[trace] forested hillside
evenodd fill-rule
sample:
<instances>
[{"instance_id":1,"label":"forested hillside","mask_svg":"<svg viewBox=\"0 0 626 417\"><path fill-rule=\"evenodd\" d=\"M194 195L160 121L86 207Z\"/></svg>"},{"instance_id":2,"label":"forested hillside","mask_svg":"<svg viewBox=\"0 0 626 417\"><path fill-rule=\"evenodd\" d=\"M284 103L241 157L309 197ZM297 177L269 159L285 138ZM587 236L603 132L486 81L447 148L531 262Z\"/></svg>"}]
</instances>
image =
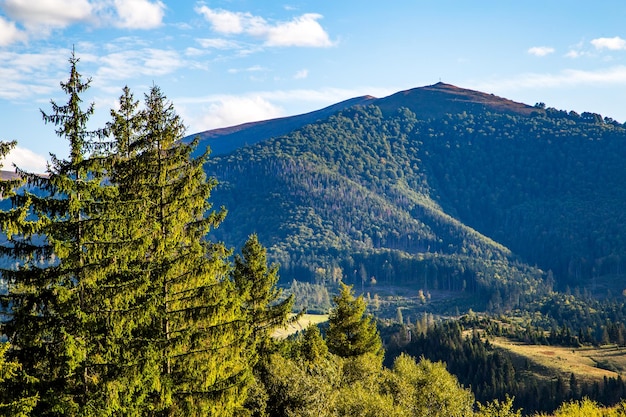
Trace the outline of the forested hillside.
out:
<instances>
[{"instance_id":1,"label":"forested hillside","mask_svg":"<svg viewBox=\"0 0 626 417\"><path fill-rule=\"evenodd\" d=\"M252 228L268 246L273 260L279 261L283 278L317 282L338 281L418 286L422 288L485 293L494 304L517 305L524 297L555 285L597 289L596 283L610 281L620 293L626 251L625 184L626 131L622 125L593 113L564 112L538 105L533 108L483 94L463 91L467 108L473 112L445 113L446 101L436 101L428 119L412 113L407 107L419 110L428 103L413 104L395 98L394 105L407 104L391 112L390 98L377 101L385 106L355 107L287 134L211 159L206 170L221 181L215 196L229 207L229 219L212 235L232 245L240 244ZM465 104L456 91L449 110L460 111ZM444 97L452 87L442 85Z\"/></svg>"}]
</instances>

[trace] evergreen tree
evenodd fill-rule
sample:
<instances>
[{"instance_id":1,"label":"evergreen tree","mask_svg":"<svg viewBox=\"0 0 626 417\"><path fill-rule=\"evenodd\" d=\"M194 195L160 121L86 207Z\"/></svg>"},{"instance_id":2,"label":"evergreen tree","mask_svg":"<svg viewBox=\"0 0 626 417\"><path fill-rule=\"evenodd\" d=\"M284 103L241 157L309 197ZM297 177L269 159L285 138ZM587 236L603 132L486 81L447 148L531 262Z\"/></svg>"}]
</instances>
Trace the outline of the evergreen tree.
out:
<instances>
[{"instance_id":1,"label":"evergreen tree","mask_svg":"<svg viewBox=\"0 0 626 417\"><path fill-rule=\"evenodd\" d=\"M142 239L143 252L137 254L145 264L147 286L145 312L152 319L135 332L144 343L143 350L149 362L160 360L160 379L153 382L158 394L154 407L170 415L230 415L241 406L249 373L246 343L248 332L241 308L241 302L229 277L228 252L223 244L206 241L205 236L210 229L218 226L224 217L226 210L214 211L208 199L216 181L206 178L203 168L207 154L195 159L190 156L197 143L182 143L184 128L181 120L158 87L153 87L145 99L145 114L138 139L131 142L130 150L138 154L131 158L137 174L120 182L117 186L137 190L135 198L144 200L146 217L138 226L146 234Z\"/></svg>"},{"instance_id":2,"label":"evergreen tree","mask_svg":"<svg viewBox=\"0 0 626 417\"><path fill-rule=\"evenodd\" d=\"M271 339L271 335L274 330L287 324L289 320L289 314L293 308L294 298L292 294L280 302L281 290L276 287L279 278L278 276L278 264L267 265L266 249L259 243L257 235L253 234L249 238L242 249L242 254L235 257L234 268L232 274L234 282L243 301L252 333L253 350L262 352L266 350Z\"/></svg>"},{"instance_id":3,"label":"evergreen tree","mask_svg":"<svg viewBox=\"0 0 626 417\"><path fill-rule=\"evenodd\" d=\"M84 156L96 149L98 141L104 134L103 130L89 131L86 124L94 111L93 103L83 110L81 96L89 87L89 80L84 82L77 68L78 58L71 54L69 80L60 86L69 98L64 106L52 101L52 113L48 114L42 111L44 122L55 125L57 136L67 139L69 147L69 159L57 159L54 154L46 176L20 172L30 186L38 189L37 194L26 189L12 198L15 210L23 214L19 222L3 228L9 239L2 249L2 254L13 259L16 267L2 270L9 292L3 299L3 305L9 316L2 328L14 348L10 352L10 357L21 363L26 373L36 378L40 400L34 413L39 415L75 414L85 412L90 392L96 382L97 369L89 353L92 333L96 322L95 316L90 307L92 297L97 296L98 277L94 272L92 254L96 252L89 247L97 232L97 215L99 203L107 198L110 188L104 184L104 173L98 159Z\"/></svg>"},{"instance_id":4,"label":"evergreen tree","mask_svg":"<svg viewBox=\"0 0 626 417\"><path fill-rule=\"evenodd\" d=\"M370 353L380 357L383 355L382 343L375 323L371 316L364 316L366 304L362 296L355 298L351 287L342 283L340 295L333 297L335 305L329 316L329 327L326 341L330 352L339 356L347 358Z\"/></svg>"}]
</instances>

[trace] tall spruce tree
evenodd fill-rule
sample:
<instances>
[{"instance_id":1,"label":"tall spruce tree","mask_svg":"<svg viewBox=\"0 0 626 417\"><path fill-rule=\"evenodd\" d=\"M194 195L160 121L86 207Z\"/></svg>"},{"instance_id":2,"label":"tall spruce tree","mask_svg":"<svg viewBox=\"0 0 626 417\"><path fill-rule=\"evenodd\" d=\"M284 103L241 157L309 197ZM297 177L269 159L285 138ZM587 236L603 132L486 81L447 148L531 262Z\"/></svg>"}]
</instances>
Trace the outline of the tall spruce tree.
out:
<instances>
[{"instance_id":1,"label":"tall spruce tree","mask_svg":"<svg viewBox=\"0 0 626 417\"><path fill-rule=\"evenodd\" d=\"M123 179L113 171L112 176L119 181L118 187L136 190L135 198L141 198L146 205L143 211L148 214L140 223L144 250L139 255L147 273L145 295L152 303L144 308L150 319L135 332L144 343L143 350L147 361L160 360L160 380L155 382L157 393L154 408L167 415L201 416L206 415L231 415L241 407L250 370L245 341L249 334L239 298L229 275L228 251L223 244L208 241L205 237L210 229L218 226L225 216L225 210L214 211L208 200L217 181L206 178L203 168L207 154L195 159L190 156L197 143L183 143L184 127L173 106L157 87L153 87L145 100L145 113L137 140L130 142L135 155L130 155L128 163L134 166L134 176Z\"/></svg>"},{"instance_id":2,"label":"tall spruce tree","mask_svg":"<svg viewBox=\"0 0 626 417\"><path fill-rule=\"evenodd\" d=\"M96 382L94 378L97 372L89 354L89 346L96 321L90 306L92 297L97 294L97 277L93 272L91 255L95 252L88 245L96 236L98 203L105 198L110 189L104 183L104 173L98 159L86 157L104 135L102 130L91 131L87 129L87 123L94 110L93 104L83 110L81 96L89 87L89 80L84 82L77 68L78 59L71 53L69 79L60 86L68 97L67 104L59 105L52 100L52 113L42 112L44 122L55 125L57 136L67 139L69 147L69 159L59 159L53 156L46 176L19 171L31 187L12 197L14 209L23 214L18 223L2 226L8 238L1 250L3 255L13 259L17 267L1 270L7 284L8 294L2 298L7 319L3 324L3 331L13 346L8 357L21 363L26 373L36 378L40 400L34 412L35 415L70 415L83 414L87 406L90 391Z\"/></svg>"},{"instance_id":3,"label":"tall spruce tree","mask_svg":"<svg viewBox=\"0 0 626 417\"><path fill-rule=\"evenodd\" d=\"M143 174L135 162L139 153L135 146L141 135L141 127L145 119L145 112L139 110L139 103L126 86L119 101L119 108L111 111L112 120L107 127L112 139L107 152L102 155L109 184L115 187L115 193L100 205L100 219L97 239L92 245L98 248L98 270L100 275L99 298L93 300L92 308L97 317L97 329L92 336L93 342L91 354L99 368L98 383L91 395L91 407L100 416L112 415L143 416L154 412L160 408L153 399L157 397L161 384L160 359L155 358L150 326L153 319L155 301L149 291L150 283L150 267L146 256L149 238L148 225L148 201L142 198L140 180Z\"/></svg>"}]
</instances>

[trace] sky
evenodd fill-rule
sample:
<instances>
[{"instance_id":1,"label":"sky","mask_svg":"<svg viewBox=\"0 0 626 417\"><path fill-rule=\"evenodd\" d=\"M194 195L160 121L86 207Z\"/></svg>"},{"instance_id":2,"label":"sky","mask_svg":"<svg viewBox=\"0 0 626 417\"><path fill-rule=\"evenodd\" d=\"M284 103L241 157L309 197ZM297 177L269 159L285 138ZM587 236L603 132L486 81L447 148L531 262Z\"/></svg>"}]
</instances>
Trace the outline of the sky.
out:
<instances>
[{"instance_id":1,"label":"sky","mask_svg":"<svg viewBox=\"0 0 626 417\"><path fill-rule=\"evenodd\" d=\"M109 119L110 109L115 108L124 86L128 86L140 101L153 85L159 86L186 123L188 134L249 122L310 112L353 97L368 95L383 97L402 90L443 82L496 95L532 105L539 102L561 110L599 113L623 123L626 117L626 0L536 0L514 1L492 0L300 0L270 1L236 0L203 1L185 0L0 0L0 140L17 140L18 146L4 162L4 169L12 169L13 164L30 171L43 172L51 154L66 158L69 143L55 134L55 126L44 124L40 112L51 113L51 100L63 105L67 101L58 84L67 79L72 48L79 59L78 71L92 83L84 96L85 104L96 104L90 127L103 127Z\"/></svg>"}]
</instances>

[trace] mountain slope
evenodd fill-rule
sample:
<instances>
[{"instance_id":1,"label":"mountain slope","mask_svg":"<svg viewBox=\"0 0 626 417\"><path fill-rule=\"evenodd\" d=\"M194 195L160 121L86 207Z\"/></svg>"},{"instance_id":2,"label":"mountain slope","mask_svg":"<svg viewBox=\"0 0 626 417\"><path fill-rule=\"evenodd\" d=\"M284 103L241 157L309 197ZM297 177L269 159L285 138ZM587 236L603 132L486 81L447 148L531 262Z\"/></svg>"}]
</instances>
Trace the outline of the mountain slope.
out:
<instances>
[{"instance_id":1,"label":"mountain slope","mask_svg":"<svg viewBox=\"0 0 626 417\"><path fill-rule=\"evenodd\" d=\"M411 285L427 289L441 289L483 294L478 303L510 303L543 290L542 272L521 263L509 249L450 215L440 203L439 190L430 184L427 167L423 161L428 152L421 139L411 133L421 124L406 108L393 117L386 117L378 107L353 108L280 137L271 139L212 160L206 169L222 183L212 197L230 210L227 219L213 237L238 247L250 231L256 232L269 249L273 259L281 263L281 276L287 280L295 279L318 282L332 282L340 279L353 283L374 282L391 285Z\"/></svg>"},{"instance_id":2,"label":"mountain slope","mask_svg":"<svg viewBox=\"0 0 626 417\"><path fill-rule=\"evenodd\" d=\"M579 114L551 109L536 108L479 92L441 84L403 92L373 102L383 106L357 106L293 131L213 159L206 169L222 183L214 198L230 210L228 218L214 236L238 247L252 229L258 233L274 258L282 264L283 278L325 282L340 279L355 283L376 282L484 293L483 297L515 304L519 299L551 285L552 276L560 288L580 287L606 295L606 287L619 294L626 286L626 158L626 133L624 126L593 113Z\"/></svg>"},{"instance_id":3,"label":"mountain slope","mask_svg":"<svg viewBox=\"0 0 626 417\"><path fill-rule=\"evenodd\" d=\"M325 119L335 113L354 106L376 105L387 115L393 115L400 107L406 107L422 119L441 117L448 113L476 112L493 111L527 116L545 112L540 109L489 94L465 89L439 82L433 85L402 91L384 98L377 98L370 96L358 97L343 101L319 110L304 114L243 124L230 127L211 130L191 135L188 139L197 137L199 141L198 152L202 152L209 146L213 155L225 154L247 145L251 145L273 137L284 135L305 125L316 121Z\"/></svg>"},{"instance_id":4,"label":"mountain slope","mask_svg":"<svg viewBox=\"0 0 626 417\"><path fill-rule=\"evenodd\" d=\"M203 152L209 146L213 155L225 154L247 145L251 145L275 136L286 134L305 125L325 118L344 109L358 105L367 105L376 99L370 96L362 96L343 101L319 110L299 115L248 123L230 127L211 130L191 135L187 139L199 138L198 152Z\"/></svg>"}]
</instances>

